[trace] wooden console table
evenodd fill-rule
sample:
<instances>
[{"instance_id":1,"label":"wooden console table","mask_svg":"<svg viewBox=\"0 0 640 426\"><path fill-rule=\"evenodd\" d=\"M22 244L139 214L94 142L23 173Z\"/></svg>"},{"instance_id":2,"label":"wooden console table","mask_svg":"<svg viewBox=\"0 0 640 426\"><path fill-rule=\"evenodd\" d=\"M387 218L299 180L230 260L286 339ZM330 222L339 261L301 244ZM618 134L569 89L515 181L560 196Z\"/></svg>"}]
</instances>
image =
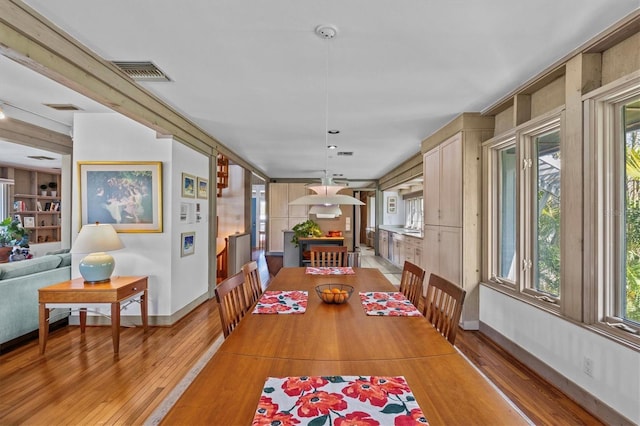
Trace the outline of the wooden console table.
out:
<instances>
[{"instance_id":1,"label":"wooden console table","mask_svg":"<svg viewBox=\"0 0 640 426\"><path fill-rule=\"evenodd\" d=\"M140 302L143 327L146 333L148 326L148 276L118 276L113 278L108 282L92 284L86 283L83 278L78 278L39 289L39 340L40 354L44 354L48 335L49 308L45 304L50 303L75 303L80 304L111 303L112 340L115 354L119 353L120 313L120 303L125 300L141 293ZM80 323L81 333L85 333L87 311L84 307L80 312Z\"/></svg>"}]
</instances>

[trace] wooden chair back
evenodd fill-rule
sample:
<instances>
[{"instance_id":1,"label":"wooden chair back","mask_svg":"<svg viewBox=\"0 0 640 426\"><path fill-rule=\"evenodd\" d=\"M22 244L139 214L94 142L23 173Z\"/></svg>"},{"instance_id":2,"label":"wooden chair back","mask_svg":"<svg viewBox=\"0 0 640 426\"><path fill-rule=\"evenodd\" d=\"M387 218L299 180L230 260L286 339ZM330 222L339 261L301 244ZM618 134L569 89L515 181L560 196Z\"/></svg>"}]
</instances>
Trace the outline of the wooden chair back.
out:
<instances>
[{"instance_id":1,"label":"wooden chair back","mask_svg":"<svg viewBox=\"0 0 640 426\"><path fill-rule=\"evenodd\" d=\"M466 292L466 291L453 283L435 274L431 274L429 279L423 312L428 321L430 321L441 334L448 339L454 345Z\"/></svg>"},{"instance_id":2,"label":"wooden chair back","mask_svg":"<svg viewBox=\"0 0 640 426\"><path fill-rule=\"evenodd\" d=\"M258 301L263 292L262 284L257 261L249 261L241 267L244 277L246 298L248 307L252 306L257 301Z\"/></svg>"},{"instance_id":3,"label":"wooden chair back","mask_svg":"<svg viewBox=\"0 0 640 426\"><path fill-rule=\"evenodd\" d=\"M215 288L216 299L219 305L219 312L224 336L227 337L239 323L248 309L245 293L244 284L244 276L241 271L223 281Z\"/></svg>"},{"instance_id":4,"label":"wooden chair back","mask_svg":"<svg viewBox=\"0 0 640 426\"><path fill-rule=\"evenodd\" d=\"M418 307L420 300L423 296L423 287L425 272L422 268L410 262L406 261L405 260L399 290L407 297L415 307Z\"/></svg>"},{"instance_id":5,"label":"wooden chair back","mask_svg":"<svg viewBox=\"0 0 640 426\"><path fill-rule=\"evenodd\" d=\"M310 266L315 267L342 267L347 266L347 246L332 246L312 245L310 249Z\"/></svg>"}]
</instances>

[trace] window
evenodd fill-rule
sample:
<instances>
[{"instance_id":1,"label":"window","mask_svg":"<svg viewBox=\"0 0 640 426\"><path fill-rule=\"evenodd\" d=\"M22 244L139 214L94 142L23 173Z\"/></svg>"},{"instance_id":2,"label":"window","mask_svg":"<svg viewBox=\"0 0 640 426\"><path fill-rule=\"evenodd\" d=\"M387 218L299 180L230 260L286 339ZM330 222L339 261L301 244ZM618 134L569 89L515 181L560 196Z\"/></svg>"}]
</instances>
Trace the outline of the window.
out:
<instances>
[{"instance_id":1,"label":"window","mask_svg":"<svg viewBox=\"0 0 640 426\"><path fill-rule=\"evenodd\" d=\"M586 121L593 123L588 129L585 147L592 170L587 176L587 182L593 189L593 195L584 201L589 207L586 211L585 226L593 230L593 237L586 241L585 260L587 273L593 278L587 282L586 292L593 297L587 313L587 321L616 336L636 343L640 329L640 77L617 87L601 91L586 102Z\"/></svg>"},{"instance_id":2,"label":"window","mask_svg":"<svg viewBox=\"0 0 640 426\"><path fill-rule=\"evenodd\" d=\"M518 129L509 137L488 142L484 149L489 173L487 216L490 220L488 224L488 255L489 280L553 304L558 304L561 292L560 270L561 264L560 240L561 230L560 214L561 200L560 188L561 176L561 145L560 114L553 118Z\"/></svg>"},{"instance_id":3,"label":"window","mask_svg":"<svg viewBox=\"0 0 640 426\"><path fill-rule=\"evenodd\" d=\"M624 153L623 164L619 167L623 176L620 199L622 204L621 209L624 213L621 217L619 231L621 243L618 256L620 273L622 277L619 281L622 285L617 289L618 295L618 301L616 309L617 316L625 320L631 321L640 325L640 97L622 106L621 116L622 120L622 135L620 139Z\"/></svg>"},{"instance_id":4,"label":"window","mask_svg":"<svg viewBox=\"0 0 640 426\"><path fill-rule=\"evenodd\" d=\"M415 197L411 198L405 199L405 228L409 229L422 230L423 216L423 197Z\"/></svg>"}]
</instances>

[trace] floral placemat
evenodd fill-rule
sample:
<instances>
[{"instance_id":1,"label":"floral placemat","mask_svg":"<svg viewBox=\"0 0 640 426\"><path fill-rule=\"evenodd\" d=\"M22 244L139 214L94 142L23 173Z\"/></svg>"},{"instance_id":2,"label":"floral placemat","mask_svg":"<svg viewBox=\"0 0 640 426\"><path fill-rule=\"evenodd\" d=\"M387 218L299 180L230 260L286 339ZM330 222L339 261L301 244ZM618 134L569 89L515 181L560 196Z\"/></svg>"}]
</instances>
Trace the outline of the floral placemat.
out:
<instances>
[{"instance_id":1,"label":"floral placemat","mask_svg":"<svg viewBox=\"0 0 640 426\"><path fill-rule=\"evenodd\" d=\"M252 424L253 426L272 425L309 425L313 426L326 425L393 425L397 426L420 425L429 425L404 377L356 376L301 376L303 377L267 378Z\"/></svg>"},{"instance_id":2,"label":"floral placemat","mask_svg":"<svg viewBox=\"0 0 640 426\"><path fill-rule=\"evenodd\" d=\"M355 273L352 267L306 267L305 273L313 275L351 275Z\"/></svg>"},{"instance_id":3,"label":"floral placemat","mask_svg":"<svg viewBox=\"0 0 640 426\"><path fill-rule=\"evenodd\" d=\"M300 314L306 311L308 296L308 291L295 291L265 291L257 303L252 313L257 314Z\"/></svg>"},{"instance_id":4,"label":"floral placemat","mask_svg":"<svg viewBox=\"0 0 640 426\"><path fill-rule=\"evenodd\" d=\"M367 315L378 316L420 316L422 315L414 305L400 292L359 292L360 298Z\"/></svg>"}]
</instances>

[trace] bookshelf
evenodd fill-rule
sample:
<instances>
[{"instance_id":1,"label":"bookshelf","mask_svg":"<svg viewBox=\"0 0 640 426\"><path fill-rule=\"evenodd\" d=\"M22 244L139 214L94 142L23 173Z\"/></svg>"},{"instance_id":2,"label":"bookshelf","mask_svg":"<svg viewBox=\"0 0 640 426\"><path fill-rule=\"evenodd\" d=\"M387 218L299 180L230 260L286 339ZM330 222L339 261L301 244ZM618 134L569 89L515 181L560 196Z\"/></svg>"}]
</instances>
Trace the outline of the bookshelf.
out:
<instances>
[{"instance_id":1,"label":"bookshelf","mask_svg":"<svg viewBox=\"0 0 640 426\"><path fill-rule=\"evenodd\" d=\"M12 173L14 178L12 212L13 216L19 216L24 227L30 231L29 244L35 244L49 242L57 242L61 240L61 225L60 198L61 175L52 171L45 171L14 168ZM46 190L40 188L45 186Z\"/></svg>"}]
</instances>

